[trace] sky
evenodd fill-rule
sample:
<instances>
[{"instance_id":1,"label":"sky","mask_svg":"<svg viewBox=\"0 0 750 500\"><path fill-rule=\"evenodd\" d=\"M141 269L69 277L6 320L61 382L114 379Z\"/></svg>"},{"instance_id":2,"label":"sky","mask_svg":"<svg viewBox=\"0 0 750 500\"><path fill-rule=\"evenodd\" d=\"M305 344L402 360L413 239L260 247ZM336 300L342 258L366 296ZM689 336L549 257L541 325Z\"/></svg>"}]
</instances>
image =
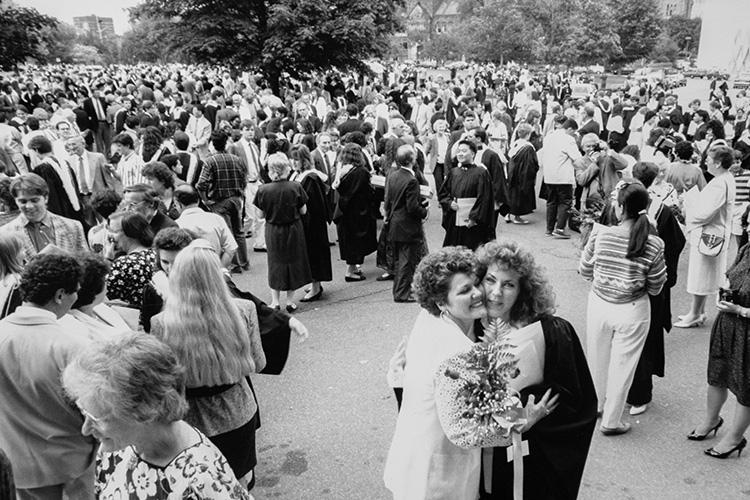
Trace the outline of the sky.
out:
<instances>
[{"instance_id":1,"label":"sky","mask_svg":"<svg viewBox=\"0 0 750 500\"><path fill-rule=\"evenodd\" d=\"M121 35L129 29L127 8L135 6L140 0L108 0L104 1L88 0L14 0L17 5L36 8L40 13L55 17L66 23L73 24L73 17L92 15L103 17L113 17L115 33Z\"/></svg>"}]
</instances>

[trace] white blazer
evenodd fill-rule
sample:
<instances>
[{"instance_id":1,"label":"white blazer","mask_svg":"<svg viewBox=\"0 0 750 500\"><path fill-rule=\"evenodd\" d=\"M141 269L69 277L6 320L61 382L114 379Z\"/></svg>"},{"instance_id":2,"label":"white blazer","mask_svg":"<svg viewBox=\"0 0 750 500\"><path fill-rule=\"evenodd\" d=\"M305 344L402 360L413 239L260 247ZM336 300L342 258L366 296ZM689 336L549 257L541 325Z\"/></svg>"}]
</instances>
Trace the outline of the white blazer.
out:
<instances>
[{"instance_id":1,"label":"white blazer","mask_svg":"<svg viewBox=\"0 0 750 500\"><path fill-rule=\"evenodd\" d=\"M461 449L449 441L439 421L435 399L435 378L439 365L451 356L470 349L473 344L452 321L436 318L423 309L417 318L407 345L404 381L403 403L397 420L395 432L386 462L384 476L385 485L393 494L395 500L474 500L478 497L480 474L480 449Z\"/></svg>"}]
</instances>

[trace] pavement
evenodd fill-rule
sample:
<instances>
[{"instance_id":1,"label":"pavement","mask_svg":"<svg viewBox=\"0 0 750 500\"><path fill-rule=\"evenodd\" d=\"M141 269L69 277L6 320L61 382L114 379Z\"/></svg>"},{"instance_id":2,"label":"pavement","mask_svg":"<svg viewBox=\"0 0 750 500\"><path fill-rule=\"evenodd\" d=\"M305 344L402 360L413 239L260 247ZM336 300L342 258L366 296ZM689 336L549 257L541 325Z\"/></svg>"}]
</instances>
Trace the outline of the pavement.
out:
<instances>
[{"instance_id":1,"label":"pavement","mask_svg":"<svg viewBox=\"0 0 750 500\"><path fill-rule=\"evenodd\" d=\"M415 304L397 304L392 301L391 282L375 282L381 271L375 267L374 254L366 259L362 268L368 280L358 283L344 283L345 264L338 258L338 247L332 247L334 281L325 284L322 301L306 304L300 303L296 316L310 329L310 338L304 343L294 342L287 367L281 376L255 375L254 382L258 393L262 425L257 434L258 465L256 469L257 482L253 494L257 500L274 499L386 500L392 497L383 485L382 475L396 420L396 403L385 377L388 362L400 339L409 332L420 308ZM718 441L713 439L701 443L689 441L684 437L701 420L705 406L705 386L709 333L717 311L709 307L709 319L703 327L685 330L674 329L666 337L666 378L655 378L654 401L646 413L637 417L623 416L634 428L624 436L607 437L595 432L578 498L595 500L636 499L750 499L750 456L719 461L705 456L703 450ZM526 227L498 221L498 238L513 238L533 251L539 263L544 266L557 294L557 314L571 322L581 336L585 334L586 303L590 285L577 274L578 255L577 240L554 240L544 236L545 207L540 202ZM266 255L250 252L251 270L235 277L240 286L270 300L266 279ZM682 314L690 304L685 289L688 251L683 251L677 284L672 290L673 314ZM439 208L433 200L426 228L429 249L439 249L443 239ZM698 80L679 92L686 97L706 98L709 82ZM733 417L735 399L731 396L722 414L727 421Z\"/></svg>"}]
</instances>

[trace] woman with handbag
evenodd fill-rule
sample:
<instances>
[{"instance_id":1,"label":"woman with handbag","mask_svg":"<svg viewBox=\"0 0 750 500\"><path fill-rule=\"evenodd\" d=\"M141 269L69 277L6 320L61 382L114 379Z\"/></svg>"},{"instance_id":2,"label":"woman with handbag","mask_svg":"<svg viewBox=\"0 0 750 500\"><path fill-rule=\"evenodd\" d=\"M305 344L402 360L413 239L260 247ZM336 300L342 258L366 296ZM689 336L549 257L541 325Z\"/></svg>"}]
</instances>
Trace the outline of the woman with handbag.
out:
<instances>
[{"instance_id":1,"label":"woman with handbag","mask_svg":"<svg viewBox=\"0 0 750 500\"><path fill-rule=\"evenodd\" d=\"M734 151L727 146L720 145L711 148L706 154L706 165L712 178L705 188L694 196L685 199L686 223L690 247L687 282L687 292L693 296L690 311L679 319L673 326L677 328L690 328L702 325L706 321L705 307L706 297L717 293L726 273L728 254L728 241L732 227L732 215L736 193L735 179L729 170L734 163Z\"/></svg>"},{"instance_id":2,"label":"woman with handbag","mask_svg":"<svg viewBox=\"0 0 750 500\"><path fill-rule=\"evenodd\" d=\"M619 225L601 229L590 236L580 260L579 272L583 277L592 281L587 310L586 353L598 399L599 410L602 414L601 432L608 436L623 434L630 430L630 425L621 421L627 394L632 383L641 352L647 339L651 315L648 295L658 295L667 279L663 241L654 234L647 215L649 196L645 187L638 181L628 183L621 180L612 194L615 214L620 221Z\"/></svg>"}]
</instances>

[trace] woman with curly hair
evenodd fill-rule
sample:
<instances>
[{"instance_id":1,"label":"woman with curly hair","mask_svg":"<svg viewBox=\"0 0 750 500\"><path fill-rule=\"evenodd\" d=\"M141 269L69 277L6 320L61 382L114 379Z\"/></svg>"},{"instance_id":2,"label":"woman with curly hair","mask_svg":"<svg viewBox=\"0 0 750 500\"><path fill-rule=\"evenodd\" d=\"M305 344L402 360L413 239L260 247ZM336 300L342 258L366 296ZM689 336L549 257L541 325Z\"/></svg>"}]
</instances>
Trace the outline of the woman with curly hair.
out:
<instances>
[{"instance_id":1,"label":"woman with curly hair","mask_svg":"<svg viewBox=\"0 0 750 500\"><path fill-rule=\"evenodd\" d=\"M414 297L422 308L418 316L406 346L403 391L403 400L385 467L384 479L386 487L393 493L394 500L421 500L442 498L454 500L475 500L479 486L480 472L480 449L461 449L449 441L439 419L436 399L435 376L440 365L451 356L470 349L475 340L475 321L486 314L481 292L477 287L476 258L470 250L460 247L446 247L425 257L416 268L412 285Z\"/></svg>"},{"instance_id":2,"label":"woman with curly hair","mask_svg":"<svg viewBox=\"0 0 750 500\"><path fill-rule=\"evenodd\" d=\"M152 126L144 128L141 133L140 140L141 138L139 155L142 159L144 164L160 160L162 156L169 154L162 132L158 127Z\"/></svg>"},{"instance_id":3,"label":"woman with curly hair","mask_svg":"<svg viewBox=\"0 0 750 500\"><path fill-rule=\"evenodd\" d=\"M542 364L542 376L520 391L520 398L526 409L528 422L523 429L523 439L528 441L530 454L524 458L524 476L533 480L524 481L524 497L538 499L576 499L596 419L596 395L585 357L576 332L569 322L555 315L555 294L542 268L537 264L532 253L511 240L489 242L477 250L478 269L487 315L475 323L475 333L487 341L508 341L519 346L540 330L544 349L520 351L520 356L535 355L537 360L521 359L520 365ZM507 450L503 448L485 449L483 458L486 472L481 489L483 499L513 498L513 463L506 460Z\"/></svg>"}]
</instances>

